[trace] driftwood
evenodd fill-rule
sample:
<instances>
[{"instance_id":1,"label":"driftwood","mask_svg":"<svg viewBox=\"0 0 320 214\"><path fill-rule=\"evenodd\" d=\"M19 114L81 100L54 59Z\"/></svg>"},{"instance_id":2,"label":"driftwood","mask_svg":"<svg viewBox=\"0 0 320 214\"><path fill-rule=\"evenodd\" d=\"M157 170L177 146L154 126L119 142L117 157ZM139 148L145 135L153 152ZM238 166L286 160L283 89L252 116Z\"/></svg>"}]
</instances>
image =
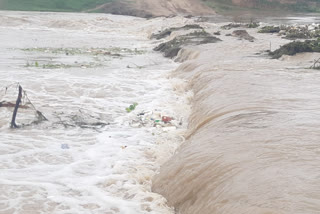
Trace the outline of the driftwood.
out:
<instances>
[{"instance_id":1,"label":"driftwood","mask_svg":"<svg viewBox=\"0 0 320 214\"><path fill-rule=\"evenodd\" d=\"M14 111L12 116L11 125L10 127L13 128L18 128L18 127L15 122L17 113L18 111L19 106L21 102L22 94L22 88L19 84L19 91L15 106Z\"/></svg>"},{"instance_id":2,"label":"driftwood","mask_svg":"<svg viewBox=\"0 0 320 214\"><path fill-rule=\"evenodd\" d=\"M15 107L16 104L9 102L4 101L0 102L0 107L4 107L11 108ZM29 107L25 105L21 105L20 103L19 108L24 109L28 109Z\"/></svg>"},{"instance_id":3,"label":"driftwood","mask_svg":"<svg viewBox=\"0 0 320 214\"><path fill-rule=\"evenodd\" d=\"M12 85L5 87L5 95L8 88L12 86L18 86L18 96L16 100L16 103L4 101L0 101L0 107L7 108L14 108L13 112L12 117L10 128L14 129L16 128L25 127L33 125L37 125L42 122L49 120L41 113L43 112L38 111L30 100L28 96L26 91L18 84L12 84ZM109 123L100 121L100 117L91 116L90 114L85 115L81 110L79 110L80 114L73 115L69 116L69 120L63 120L58 116L60 121L56 123L52 123L52 125L63 125L65 128L70 127L76 127L93 129L97 130L111 124ZM19 108L24 109L30 109L30 110L34 112L36 118L30 123L26 124L17 125L16 120ZM29 110L26 112L30 113ZM84 117L87 116L87 118Z\"/></svg>"},{"instance_id":4,"label":"driftwood","mask_svg":"<svg viewBox=\"0 0 320 214\"><path fill-rule=\"evenodd\" d=\"M13 84L9 86L5 87L5 94L9 88L16 85L18 88L18 96L15 103L5 101L1 101L0 104L0 109L1 107L8 108L14 108L11 121L10 128L18 128L22 126L27 126L35 124L38 124L43 121L47 121L47 119L41 112L37 110L28 97L26 92L19 83L17 84ZM16 119L18 112L19 108L22 109L33 109L36 116L36 120L29 124L24 124L20 126L19 127L16 123Z\"/></svg>"},{"instance_id":5,"label":"driftwood","mask_svg":"<svg viewBox=\"0 0 320 214\"><path fill-rule=\"evenodd\" d=\"M320 58L316 60L314 60L314 64L309 68L314 69L320 69Z\"/></svg>"}]
</instances>

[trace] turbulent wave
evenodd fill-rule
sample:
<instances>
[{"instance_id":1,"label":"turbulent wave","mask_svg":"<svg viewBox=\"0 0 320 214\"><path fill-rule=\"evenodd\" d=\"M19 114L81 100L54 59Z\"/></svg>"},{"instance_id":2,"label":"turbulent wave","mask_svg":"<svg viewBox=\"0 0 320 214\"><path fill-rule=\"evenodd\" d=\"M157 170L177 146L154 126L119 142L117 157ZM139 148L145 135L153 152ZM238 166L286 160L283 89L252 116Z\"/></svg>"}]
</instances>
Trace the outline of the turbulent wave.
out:
<instances>
[{"instance_id":1,"label":"turbulent wave","mask_svg":"<svg viewBox=\"0 0 320 214\"><path fill-rule=\"evenodd\" d=\"M191 50L184 52L187 60L176 70L175 75L188 80L190 89L194 92L192 108L192 113L189 119L189 131L186 135L186 142L179 148L174 156L162 167L159 175L154 179L153 190L164 195L168 200L170 205L175 207L176 213L187 214L232 214L236 213L251 214L284 214L295 213L300 214L311 213L315 214L320 212L320 184L319 180L320 174L319 142L320 116L319 112L320 98L318 91L319 83L319 71L308 70L311 61L320 55L304 54L292 57L284 57L280 60L272 60L265 56L256 55L267 48L270 41L274 47L287 42L275 36L257 35L253 29L248 32L258 40L252 43L223 36L221 44L206 45L197 57L188 57L193 55ZM214 26L212 31L217 30Z\"/></svg>"},{"instance_id":2,"label":"turbulent wave","mask_svg":"<svg viewBox=\"0 0 320 214\"><path fill-rule=\"evenodd\" d=\"M147 37L149 32L164 25L163 19L148 20L131 17L95 14L11 12L2 11L0 15L1 48L0 59L0 101L4 103L0 109L0 214L65 214L69 213L86 214L91 213L98 214L173 213L172 209L166 205L166 201L161 195L151 192L151 177L182 140L174 131L163 131L162 127L144 126L133 127L132 123L138 119L137 114L156 110L171 117L183 117L187 104L184 97L174 93L172 89L173 83L178 91L181 84L179 80L168 81L167 76L177 65L152 51L153 45ZM48 120L40 124L31 123L35 120L34 110L29 103L23 100L16 119L18 125L29 124L18 129L9 129L13 108L18 95L16 82L22 86L35 108L43 113ZM125 110L135 102L139 103L135 110L129 113ZM180 122L186 124L185 119Z\"/></svg>"}]
</instances>

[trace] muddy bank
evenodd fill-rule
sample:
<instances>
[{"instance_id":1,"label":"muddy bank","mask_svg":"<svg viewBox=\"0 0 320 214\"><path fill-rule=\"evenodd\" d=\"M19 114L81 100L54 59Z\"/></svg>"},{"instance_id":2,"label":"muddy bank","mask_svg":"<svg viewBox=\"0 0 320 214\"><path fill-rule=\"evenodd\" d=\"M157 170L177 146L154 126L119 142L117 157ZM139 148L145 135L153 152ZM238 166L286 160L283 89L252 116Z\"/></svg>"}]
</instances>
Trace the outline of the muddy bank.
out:
<instances>
[{"instance_id":1,"label":"muddy bank","mask_svg":"<svg viewBox=\"0 0 320 214\"><path fill-rule=\"evenodd\" d=\"M172 1L160 0L136 0L134 1L117 1L105 4L99 7L99 11L114 14L135 16L147 18L154 17L163 16L170 17L168 16L185 15L211 15L215 12L210 8L204 5L201 1L193 0L176 0Z\"/></svg>"}]
</instances>

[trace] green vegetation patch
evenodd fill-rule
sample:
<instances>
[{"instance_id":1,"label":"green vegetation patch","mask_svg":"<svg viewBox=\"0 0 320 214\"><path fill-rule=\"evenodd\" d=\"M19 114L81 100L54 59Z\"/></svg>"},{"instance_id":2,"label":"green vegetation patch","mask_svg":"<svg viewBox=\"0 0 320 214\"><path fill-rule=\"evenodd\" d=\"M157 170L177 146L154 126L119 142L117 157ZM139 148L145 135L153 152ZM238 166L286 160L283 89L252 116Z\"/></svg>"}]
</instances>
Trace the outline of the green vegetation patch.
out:
<instances>
[{"instance_id":1,"label":"green vegetation patch","mask_svg":"<svg viewBox=\"0 0 320 214\"><path fill-rule=\"evenodd\" d=\"M221 27L221 29L228 30L235 28L241 28L239 27L246 28L256 28L260 26L259 23L255 22L250 22L252 23L230 23Z\"/></svg>"},{"instance_id":2,"label":"green vegetation patch","mask_svg":"<svg viewBox=\"0 0 320 214\"><path fill-rule=\"evenodd\" d=\"M249 28L256 28L260 26L260 24L256 22L250 22L252 23L248 23L247 26Z\"/></svg>"},{"instance_id":3,"label":"green vegetation patch","mask_svg":"<svg viewBox=\"0 0 320 214\"><path fill-rule=\"evenodd\" d=\"M45 47L43 48L27 48L21 49L22 51L33 52L40 52L54 54L76 55L96 55L94 56L101 55L106 55L115 56L117 57L122 55L123 54L136 55L140 55L145 53L145 51L143 50L124 48L117 47L105 48L55 48Z\"/></svg>"},{"instance_id":4,"label":"green vegetation patch","mask_svg":"<svg viewBox=\"0 0 320 214\"><path fill-rule=\"evenodd\" d=\"M281 29L280 28L279 26L265 26L261 28L258 32L259 33L279 33Z\"/></svg>"},{"instance_id":5,"label":"green vegetation patch","mask_svg":"<svg viewBox=\"0 0 320 214\"><path fill-rule=\"evenodd\" d=\"M299 41L295 41L282 46L278 49L274 51L269 53L269 54L271 57L276 59L281 57L283 55L294 55L298 53L309 52L320 52L320 38L316 39L318 40L307 40L303 42Z\"/></svg>"},{"instance_id":6,"label":"green vegetation patch","mask_svg":"<svg viewBox=\"0 0 320 214\"><path fill-rule=\"evenodd\" d=\"M232 0L201 0L207 5L212 8L219 13L227 13L241 11L249 11L247 10L256 11L280 11L278 12L284 11L307 12L312 12L316 13L320 12L320 0L307 0L295 2L288 2L284 3L284 2L266 0L250 1L244 2L244 6L239 6L234 4Z\"/></svg>"},{"instance_id":7,"label":"green vegetation patch","mask_svg":"<svg viewBox=\"0 0 320 214\"><path fill-rule=\"evenodd\" d=\"M310 26L306 25L304 26L281 26L281 35L285 35L285 37L284 38L293 40L296 39L307 39L316 38L320 37L320 25L316 26L311 26L313 27L309 29ZM313 28L315 29L312 29Z\"/></svg>"},{"instance_id":8,"label":"green vegetation patch","mask_svg":"<svg viewBox=\"0 0 320 214\"><path fill-rule=\"evenodd\" d=\"M73 12L77 12L86 10L94 8L100 5L114 1L115 0L2 0L2 4L0 9L9 10L35 11L50 11Z\"/></svg>"},{"instance_id":9,"label":"green vegetation patch","mask_svg":"<svg viewBox=\"0 0 320 214\"><path fill-rule=\"evenodd\" d=\"M40 63L37 61L31 63L27 62L28 63L24 66L27 67L39 68L46 69L61 69L78 68L93 68L102 66L101 64L93 63L94 62L88 63L80 63L70 64L58 63L48 62L44 63Z\"/></svg>"}]
</instances>

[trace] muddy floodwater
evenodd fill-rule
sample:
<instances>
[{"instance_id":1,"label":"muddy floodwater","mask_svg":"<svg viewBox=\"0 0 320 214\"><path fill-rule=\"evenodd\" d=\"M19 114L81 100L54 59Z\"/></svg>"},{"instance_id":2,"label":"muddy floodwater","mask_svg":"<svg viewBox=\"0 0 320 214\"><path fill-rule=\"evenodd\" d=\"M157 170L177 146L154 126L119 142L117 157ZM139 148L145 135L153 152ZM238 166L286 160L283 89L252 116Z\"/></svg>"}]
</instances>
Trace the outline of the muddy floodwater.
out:
<instances>
[{"instance_id":1,"label":"muddy floodwater","mask_svg":"<svg viewBox=\"0 0 320 214\"><path fill-rule=\"evenodd\" d=\"M187 79L194 95L186 142L177 151L175 155L161 168L161 172L154 180L153 190L164 195L175 208L177 213L190 214L250 214L315 214L320 213L320 102L320 71L309 69L315 59L320 59L320 53L305 53L292 56L283 56L279 59L271 59L265 51L274 50L291 41L282 38L276 34L265 34L257 33L258 29L244 29L255 38L253 42L230 36L235 29L223 30L219 27L224 24L207 24L207 31L214 32L220 31L222 42L195 48L186 48L178 57L184 61L174 73L176 77Z\"/></svg>"},{"instance_id":2,"label":"muddy floodwater","mask_svg":"<svg viewBox=\"0 0 320 214\"><path fill-rule=\"evenodd\" d=\"M143 213L172 214L320 214L320 70L309 69L315 59L320 58L320 53L304 53L271 60L266 51L274 50L289 42L276 34L259 34L257 29L246 29L251 36L250 41L232 36L233 29L222 29L221 16L205 19L179 17L147 19L99 14L0 12L0 103L0 214L139 214ZM219 42L192 47L183 47L175 61L164 57L152 49L161 43L187 32L175 32L161 40L149 40L151 34L171 26L177 27L195 23L199 24L209 33L220 38ZM269 18L258 21L274 23L301 24L320 22L317 16L301 17L289 16L285 18ZM18 95L19 84L23 89L22 103L18 111L16 122L21 128L10 129L13 107Z\"/></svg>"},{"instance_id":3,"label":"muddy floodwater","mask_svg":"<svg viewBox=\"0 0 320 214\"><path fill-rule=\"evenodd\" d=\"M183 82L172 78L168 79L169 73L176 68L177 64L152 51L154 41L147 39L150 33L162 28L164 23L161 18L153 21L129 17L94 14L33 13L25 12L0 12L0 52L0 101L15 103L18 94L17 85L20 84L26 93L22 104L29 108L19 108L16 123L24 126L15 130L9 129L13 108L0 106L0 214L36 214L63 213L74 214L151 213L172 213L172 209L166 205L166 200L161 196L151 192L151 179L160 166L183 140L176 132L183 129L183 125L179 125L177 131L163 130L163 127L155 127L151 124L142 124L137 115L151 112L174 117L182 123L187 120L183 112L188 112L187 101L178 91ZM39 123L35 109L41 112L49 120ZM135 110L129 113L125 110L135 103L139 103ZM182 19L177 18L175 22L182 23Z\"/></svg>"}]
</instances>

